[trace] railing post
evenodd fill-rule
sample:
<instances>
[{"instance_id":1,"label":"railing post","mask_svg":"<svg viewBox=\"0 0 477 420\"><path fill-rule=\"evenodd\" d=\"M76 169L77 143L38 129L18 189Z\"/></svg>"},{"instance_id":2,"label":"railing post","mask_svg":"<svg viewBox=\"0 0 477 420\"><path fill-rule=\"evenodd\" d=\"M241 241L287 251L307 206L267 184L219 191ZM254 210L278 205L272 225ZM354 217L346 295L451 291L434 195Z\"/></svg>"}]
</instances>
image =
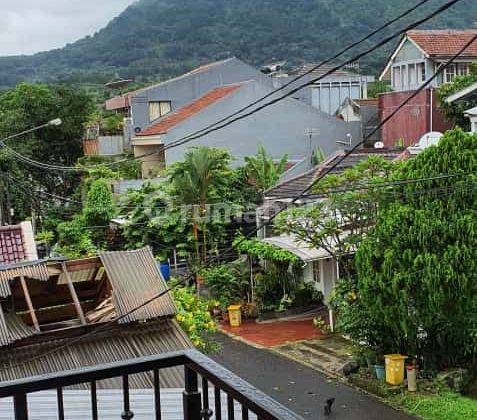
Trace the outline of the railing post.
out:
<instances>
[{"instance_id":1,"label":"railing post","mask_svg":"<svg viewBox=\"0 0 477 420\"><path fill-rule=\"evenodd\" d=\"M13 398L14 402L14 406L15 420L28 420L28 411L27 398L26 394L15 394Z\"/></svg>"},{"instance_id":2,"label":"railing post","mask_svg":"<svg viewBox=\"0 0 477 420\"><path fill-rule=\"evenodd\" d=\"M184 420L201 420L202 414L201 394L198 390L198 376L196 372L191 369L187 366L185 366L185 390L183 394L183 402Z\"/></svg>"}]
</instances>

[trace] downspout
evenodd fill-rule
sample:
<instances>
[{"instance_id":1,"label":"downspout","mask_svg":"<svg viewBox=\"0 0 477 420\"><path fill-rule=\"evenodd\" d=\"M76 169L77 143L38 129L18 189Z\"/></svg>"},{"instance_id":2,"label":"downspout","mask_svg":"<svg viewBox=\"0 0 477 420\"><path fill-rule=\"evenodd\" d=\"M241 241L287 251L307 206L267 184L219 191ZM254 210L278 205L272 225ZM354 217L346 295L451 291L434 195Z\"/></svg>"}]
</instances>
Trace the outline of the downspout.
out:
<instances>
[{"instance_id":1,"label":"downspout","mask_svg":"<svg viewBox=\"0 0 477 420\"><path fill-rule=\"evenodd\" d=\"M429 131L432 132L433 130L433 89L431 86L430 91L430 115L429 119L430 127Z\"/></svg>"}]
</instances>

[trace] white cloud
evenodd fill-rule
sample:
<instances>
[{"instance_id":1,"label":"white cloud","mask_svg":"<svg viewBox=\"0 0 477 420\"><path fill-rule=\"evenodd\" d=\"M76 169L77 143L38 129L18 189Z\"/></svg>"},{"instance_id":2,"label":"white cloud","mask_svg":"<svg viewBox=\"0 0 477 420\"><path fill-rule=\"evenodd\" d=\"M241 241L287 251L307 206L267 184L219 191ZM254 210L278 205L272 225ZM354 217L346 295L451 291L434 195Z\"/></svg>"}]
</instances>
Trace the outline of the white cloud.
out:
<instances>
[{"instance_id":1,"label":"white cloud","mask_svg":"<svg viewBox=\"0 0 477 420\"><path fill-rule=\"evenodd\" d=\"M93 33L105 26L110 20L121 13L129 5L136 0L0 0L0 56L8 55L29 54L61 47Z\"/></svg>"}]
</instances>

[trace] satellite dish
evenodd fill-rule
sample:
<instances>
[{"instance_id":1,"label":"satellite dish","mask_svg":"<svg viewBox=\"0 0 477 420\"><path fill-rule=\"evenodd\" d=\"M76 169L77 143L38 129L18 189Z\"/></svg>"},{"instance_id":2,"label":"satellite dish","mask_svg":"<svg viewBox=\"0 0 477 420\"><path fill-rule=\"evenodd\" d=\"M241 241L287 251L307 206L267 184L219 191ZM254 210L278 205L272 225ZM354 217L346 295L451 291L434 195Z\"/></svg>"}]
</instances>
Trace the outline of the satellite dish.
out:
<instances>
[{"instance_id":1,"label":"satellite dish","mask_svg":"<svg viewBox=\"0 0 477 420\"><path fill-rule=\"evenodd\" d=\"M119 89L127 86L134 81L131 79L118 79L105 84L105 87L112 89Z\"/></svg>"},{"instance_id":2,"label":"satellite dish","mask_svg":"<svg viewBox=\"0 0 477 420\"><path fill-rule=\"evenodd\" d=\"M437 145L443 134L439 132L428 132L421 137L418 143L419 148L423 149L428 147L430 146Z\"/></svg>"},{"instance_id":3,"label":"satellite dish","mask_svg":"<svg viewBox=\"0 0 477 420\"><path fill-rule=\"evenodd\" d=\"M141 128L139 127L135 127L134 131L135 131L136 134L140 132L141 132Z\"/></svg>"},{"instance_id":4,"label":"satellite dish","mask_svg":"<svg viewBox=\"0 0 477 420\"><path fill-rule=\"evenodd\" d=\"M383 149L384 147L384 143L380 141L374 143L374 148L377 149Z\"/></svg>"}]
</instances>

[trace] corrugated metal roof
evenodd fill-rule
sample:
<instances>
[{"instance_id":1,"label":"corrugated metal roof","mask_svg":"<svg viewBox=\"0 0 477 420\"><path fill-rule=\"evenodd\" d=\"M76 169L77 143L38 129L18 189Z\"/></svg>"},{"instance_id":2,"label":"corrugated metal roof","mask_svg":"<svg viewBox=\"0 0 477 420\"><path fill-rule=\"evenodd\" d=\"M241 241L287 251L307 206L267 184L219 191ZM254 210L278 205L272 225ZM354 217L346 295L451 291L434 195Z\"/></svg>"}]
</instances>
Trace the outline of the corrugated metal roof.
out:
<instances>
[{"instance_id":1,"label":"corrugated metal roof","mask_svg":"<svg viewBox=\"0 0 477 420\"><path fill-rule=\"evenodd\" d=\"M10 265L0 266L0 297L6 298L11 295L11 291L9 281L22 276L39 280L46 281L49 279L49 273L45 261L40 261L38 262L28 262Z\"/></svg>"},{"instance_id":2,"label":"corrugated metal roof","mask_svg":"<svg viewBox=\"0 0 477 420\"><path fill-rule=\"evenodd\" d=\"M83 367L180 350L193 347L190 341L175 320L163 320L131 326L119 326L113 327L106 333L101 333L94 337L59 350L54 354L37 358L23 364L21 363L64 344L66 340L57 340L16 348L14 352L12 350L0 352L0 381L4 381L75 369ZM166 387L181 387L183 380L183 371L180 367L161 370L161 386ZM130 384L132 388L140 389L152 387L152 374L131 375ZM107 389L121 388L121 378L114 378L98 382L98 388ZM86 389L88 384L76 387L82 389ZM13 366L9 367L10 362Z\"/></svg>"},{"instance_id":3,"label":"corrugated metal roof","mask_svg":"<svg viewBox=\"0 0 477 420\"><path fill-rule=\"evenodd\" d=\"M166 284L152 254L150 248L144 248L139 250L129 251L108 252L100 253L100 257L112 287L112 298L119 317L144 303L166 289ZM120 320L119 323L125 323L162 317L170 317L176 314L176 307L169 293L151 302L142 308Z\"/></svg>"},{"instance_id":4,"label":"corrugated metal roof","mask_svg":"<svg viewBox=\"0 0 477 420\"><path fill-rule=\"evenodd\" d=\"M34 335L36 332L34 328L29 326L23 322L23 320L14 313L7 313L6 315L0 305L0 346L6 346L11 344L24 338Z\"/></svg>"}]
</instances>

